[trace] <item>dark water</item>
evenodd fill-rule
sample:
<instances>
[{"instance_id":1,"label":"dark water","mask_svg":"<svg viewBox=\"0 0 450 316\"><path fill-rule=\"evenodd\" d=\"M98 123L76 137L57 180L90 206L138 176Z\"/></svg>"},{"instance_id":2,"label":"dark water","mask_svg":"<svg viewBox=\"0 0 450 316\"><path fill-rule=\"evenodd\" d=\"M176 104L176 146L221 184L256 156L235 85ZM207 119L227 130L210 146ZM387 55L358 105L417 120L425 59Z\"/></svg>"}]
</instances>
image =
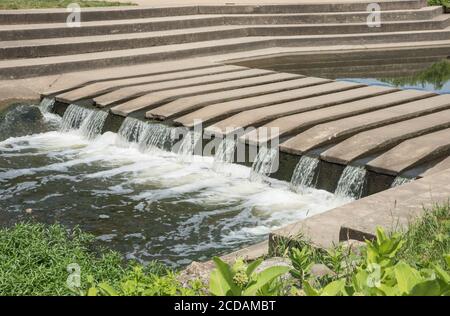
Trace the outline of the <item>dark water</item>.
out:
<instances>
[{"instance_id":1,"label":"dark water","mask_svg":"<svg viewBox=\"0 0 450 316\"><path fill-rule=\"evenodd\" d=\"M97 236L99 242L120 251L124 256L146 262L156 259L172 265L184 265L193 260L206 259L265 239L270 230L347 202L327 192L310 189L297 193L290 190L288 183L272 180L265 182L250 180L250 168L217 162L211 157L193 156L170 152L128 141L124 134L106 133L98 136L98 126L105 117L86 111L77 110L72 117L65 117L63 121L56 116L48 113L37 119L43 132L18 137L13 131L12 136L0 142L0 225L5 226L21 220L32 218L45 223L59 222L69 227L78 225L84 230Z\"/></svg>"}]
</instances>

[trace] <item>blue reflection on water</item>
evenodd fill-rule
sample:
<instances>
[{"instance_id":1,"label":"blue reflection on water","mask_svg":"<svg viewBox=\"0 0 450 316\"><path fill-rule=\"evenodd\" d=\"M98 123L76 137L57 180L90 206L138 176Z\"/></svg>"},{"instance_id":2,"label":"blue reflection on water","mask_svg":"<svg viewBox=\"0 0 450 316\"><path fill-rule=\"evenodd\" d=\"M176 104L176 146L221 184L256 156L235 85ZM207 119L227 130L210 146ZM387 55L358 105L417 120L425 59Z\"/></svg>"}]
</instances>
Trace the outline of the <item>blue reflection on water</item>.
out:
<instances>
[{"instance_id":1,"label":"blue reflection on water","mask_svg":"<svg viewBox=\"0 0 450 316\"><path fill-rule=\"evenodd\" d=\"M347 81L369 85L386 86L395 87L403 89L411 89L429 91L434 92L440 94L450 94L450 81L447 81L440 89L434 85L430 83L413 85L396 85L390 84L374 78L339 78L336 80L343 81Z\"/></svg>"}]
</instances>

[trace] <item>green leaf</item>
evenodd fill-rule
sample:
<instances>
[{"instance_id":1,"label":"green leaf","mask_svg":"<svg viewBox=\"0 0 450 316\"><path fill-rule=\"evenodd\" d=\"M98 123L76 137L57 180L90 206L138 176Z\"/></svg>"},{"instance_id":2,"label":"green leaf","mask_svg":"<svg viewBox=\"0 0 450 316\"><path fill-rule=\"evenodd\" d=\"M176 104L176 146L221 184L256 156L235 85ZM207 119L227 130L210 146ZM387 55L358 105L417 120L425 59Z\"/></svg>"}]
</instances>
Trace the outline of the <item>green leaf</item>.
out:
<instances>
[{"instance_id":1,"label":"green leaf","mask_svg":"<svg viewBox=\"0 0 450 316\"><path fill-rule=\"evenodd\" d=\"M219 258L220 257L214 257L213 260L215 263L217 269L221 276L221 280L225 282L228 286L233 295L240 295L241 291L238 286L234 284L233 279L233 274L232 274L230 266Z\"/></svg>"},{"instance_id":2,"label":"green leaf","mask_svg":"<svg viewBox=\"0 0 450 316\"><path fill-rule=\"evenodd\" d=\"M223 277L219 270L215 269L211 272L209 286L210 284L210 292L212 295L219 296L227 296L230 290L230 287L227 282Z\"/></svg>"},{"instance_id":3,"label":"green leaf","mask_svg":"<svg viewBox=\"0 0 450 316\"><path fill-rule=\"evenodd\" d=\"M309 296L319 296L319 295L318 291L313 288L309 283L310 282L304 281L303 284L303 289L306 295Z\"/></svg>"},{"instance_id":4,"label":"green leaf","mask_svg":"<svg viewBox=\"0 0 450 316\"><path fill-rule=\"evenodd\" d=\"M440 296L441 294L441 289L438 281L436 280L426 280L428 281L421 282L415 285L411 290L409 294L411 296Z\"/></svg>"},{"instance_id":5,"label":"green leaf","mask_svg":"<svg viewBox=\"0 0 450 316\"><path fill-rule=\"evenodd\" d=\"M118 294L109 284L105 283L100 283L98 286L101 291L105 294L109 296L118 296Z\"/></svg>"},{"instance_id":6,"label":"green leaf","mask_svg":"<svg viewBox=\"0 0 450 316\"><path fill-rule=\"evenodd\" d=\"M450 254L446 254L444 257L447 264L447 267L450 268Z\"/></svg>"},{"instance_id":7,"label":"green leaf","mask_svg":"<svg viewBox=\"0 0 450 316\"><path fill-rule=\"evenodd\" d=\"M345 280L343 279L335 281L334 281L328 284L321 292L321 296L337 296L340 294L344 294L345 288Z\"/></svg>"},{"instance_id":8,"label":"green leaf","mask_svg":"<svg viewBox=\"0 0 450 316\"><path fill-rule=\"evenodd\" d=\"M243 295L248 296L253 296L257 294L258 290L259 290L265 285L280 276L286 273L290 270L290 267L284 266L274 266L268 268L261 272L256 276L256 281L255 283L244 290Z\"/></svg>"},{"instance_id":9,"label":"green leaf","mask_svg":"<svg viewBox=\"0 0 450 316\"><path fill-rule=\"evenodd\" d=\"M442 279L445 283L450 284L450 277L449 273L444 270L440 267L434 264L433 265L434 271L440 279Z\"/></svg>"},{"instance_id":10,"label":"green leaf","mask_svg":"<svg viewBox=\"0 0 450 316\"><path fill-rule=\"evenodd\" d=\"M414 286L424 280L423 279L418 271L414 269L404 262L399 262L394 268L395 276L397 281L398 287L401 293L409 293Z\"/></svg>"},{"instance_id":11,"label":"green leaf","mask_svg":"<svg viewBox=\"0 0 450 316\"><path fill-rule=\"evenodd\" d=\"M87 296L97 296L98 294L98 290L94 287L92 287L88 289Z\"/></svg>"},{"instance_id":12,"label":"green leaf","mask_svg":"<svg viewBox=\"0 0 450 316\"><path fill-rule=\"evenodd\" d=\"M255 270L263 261L264 260L260 258L260 259L254 261L248 265L246 272L247 276L250 277Z\"/></svg>"}]
</instances>

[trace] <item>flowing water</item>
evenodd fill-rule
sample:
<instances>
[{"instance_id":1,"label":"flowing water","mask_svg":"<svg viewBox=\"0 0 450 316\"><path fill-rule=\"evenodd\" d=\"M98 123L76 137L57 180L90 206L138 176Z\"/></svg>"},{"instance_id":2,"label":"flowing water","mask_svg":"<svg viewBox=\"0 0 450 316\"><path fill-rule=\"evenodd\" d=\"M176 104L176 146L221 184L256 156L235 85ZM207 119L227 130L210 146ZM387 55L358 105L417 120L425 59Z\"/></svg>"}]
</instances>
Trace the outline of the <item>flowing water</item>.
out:
<instances>
[{"instance_id":1,"label":"flowing water","mask_svg":"<svg viewBox=\"0 0 450 316\"><path fill-rule=\"evenodd\" d=\"M295 191L299 192L307 188L314 186L314 181L315 177L319 164L319 159L306 156L302 156L299 161L293 173L291 180L291 188Z\"/></svg>"},{"instance_id":2,"label":"flowing water","mask_svg":"<svg viewBox=\"0 0 450 316\"><path fill-rule=\"evenodd\" d=\"M214 158L196 156L188 161L179 158L189 152L198 135L191 135L179 152L161 150L171 139L170 128L154 125L131 119L127 119L118 133L106 132L100 136L105 114L76 106L70 106L62 119L48 114L48 124L55 127L49 132L9 138L0 142L0 226L11 225L19 220L33 219L47 223L59 222L68 227L79 225L81 229L96 235L99 244L104 244L123 253L125 257L145 262L156 259L175 266L187 264L193 260L209 259L213 255L229 252L266 239L270 231L306 217L343 204L346 200L324 191L312 190L301 194L290 191L288 183L269 179L262 182L250 180L251 169L240 165L224 163L225 173L214 171ZM265 173L272 163L273 154L269 149L258 164L258 172Z\"/></svg>"},{"instance_id":3,"label":"flowing water","mask_svg":"<svg viewBox=\"0 0 450 316\"><path fill-rule=\"evenodd\" d=\"M352 166L348 165L344 170L340 178L335 191L336 195L344 197L349 197L359 199L362 195L366 179L366 173L367 175L366 169L362 167Z\"/></svg>"},{"instance_id":4,"label":"flowing water","mask_svg":"<svg viewBox=\"0 0 450 316\"><path fill-rule=\"evenodd\" d=\"M273 171L276 163L276 159L278 158L278 153L277 149L273 148L262 147L259 151L253 163L250 178L253 181L262 181L266 179L269 174Z\"/></svg>"},{"instance_id":5,"label":"flowing water","mask_svg":"<svg viewBox=\"0 0 450 316\"><path fill-rule=\"evenodd\" d=\"M400 176L397 176L394 180L391 186L392 188L395 187L408 183L413 181L414 179L404 177Z\"/></svg>"}]
</instances>

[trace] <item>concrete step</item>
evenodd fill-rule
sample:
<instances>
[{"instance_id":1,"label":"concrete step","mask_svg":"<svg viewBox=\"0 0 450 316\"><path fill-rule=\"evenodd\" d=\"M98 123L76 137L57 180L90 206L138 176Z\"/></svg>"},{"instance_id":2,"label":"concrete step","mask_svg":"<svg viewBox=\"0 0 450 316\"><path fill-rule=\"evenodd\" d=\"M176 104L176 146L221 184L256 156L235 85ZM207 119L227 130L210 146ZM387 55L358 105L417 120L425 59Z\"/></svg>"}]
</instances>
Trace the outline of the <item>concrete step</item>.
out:
<instances>
[{"instance_id":1,"label":"concrete step","mask_svg":"<svg viewBox=\"0 0 450 316\"><path fill-rule=\"evenodd\" d=\"M450 27L441 30L379 33L370 33L335 35L318 35L275 37L266 36L256 37L246 37L191 43L112 51L50 57L6 60L0 61L0 79L20 78L52 74L78 70L152 62L156 62L186 58L246 51L258 50L277 46L281 53L285 47L325 46L346 45L368 45L381 43L385 44L394 42L398 43L413 42L419 47L421 41L428 42L446 41L450 39Z\"/></svg>"},{"instance_id":2,"label":"concrete step","mask_svg":"<svg viewBox=\"0 0 450 316\"><path fill-rule=\"evenodd\" d=\"M202 75L184 78L176 78L175 75L184 76L178 72L159 76L141 77L135 78L107 81L91 84L78 89L72 90L66 93L57 95L55 100L70 104L82 99L93 98L114 90L121 89L128 91L140 91L140 95L150 92L161 91L175 88L222 82L239 79L248 78L270 74L274 74L274 72L265 70L241 68L229 68L221 69L222 67L215 68L217 69L208 68L204 70L196 70L192 72ZM127 98L135 97L135 94L129 94ZM97 106L103 107L105 105L97 103ZM172 80L164 80L169 77L172 77ZM164 82L159 79L163 78Z\"/></svg>"},{"instance_id":3,"label":"concrete step","mask_svg":"<svg viewBox=\"0 0 450 316\"><path fill-rule=\"evenodd\" d=\"M380 173L392 175L396 175L405 170L434 159L447 156L450 154L450 129L449 128L410 139L403 142L371 161L367 165L367 169ZM442 112L442 115L448 119L450 119L450 114Z\"/></svg>"},{"instance_id":4,"label":"concrete step","mask_svg":"<svg viewBox=\"0 0 450 316\"><path fill-rule=\"evenodd\" d=\"M389 107L384 109L342 119L323 124L317 125L291 138L280 145L280 149L285 152L297 154L303 154L311 150L330 144L335 144L349 137L364 131L421 116L444 110L450 108L450 98L446 95L439 95L432 97L400 105Z\"/></svg>"},{"instance_id":5,"label":"concrete step","mask_svg":"<svg viewBox=\"0 0 450 316\"><path fill-rule=\"evenodd\" d=\"M214 41L210 41L192 44L193 43L162 46L146 48L119 50L108 52L102 52L50 57L25 59L7 60L0 61L0 79L7 79L31 77L52 74L96 68L101 68L126 65L133 65L145 63L166 61L215 54L219 54L225 52L236 52L269 47L272 42L270 38L253 38L246 37L240 38Z\"/></svg>"},{"instance_id":6,"label":"concrete step","mask_svg":"<svg viewBox=\"0 0 450 316\"><path fill-rule=\"evenodd\" d=\"M252 36L290 36L307 35L344 34L373 33L432 30L438 30L450 26L450 16L440 15L428 21L414 21L384 22L380 28L370 28L364 23L332 24L277 25L231 26L222 26L202 27L164 31L125 34L89 36L11 41L0 42L0 59L32 58L96 52L147 47L214 40Z\"/></svg>"},{"instance_id":7,"label":"concrete step","mask_svg":"<svg viewBox=\"0 0 450 316\"><path fill-rule=\"evenodd\" d=\"M450 169L450 156L449 156L440 161L436 164L430 168L420 174L419 173L419 177L426 177L430 175L436 175L441 173L449 169Z\"/></svg>"},{"instance_id":8,"label":"concrete step","mask_svg":"<svg viewBox=\"0 0 450 316\"><path fill-rule=\"evenodd\" d=\"M226 118L238 113L247 112L251 112L252 109L265 108L269 106L269 105L282 103L286 99L291 100L295 99L297 103L300 103L301 96L308 95L307 91L311 92L311 89L295 89L285 92L272 93L261 96L242 98L238 100L222 102L207 106L201 109L173 120L178 124L191 128L195 126L195 122L201 122L204 124L209 124ZM339 99L341 95L346 93L352 97L358 98L354 95L358 95L358 90L352 93L351 89L355 89L361 86L360 85L346 82L329 82L331 83L322 84L313 89L321 89L323 93L328 92L345 91L334 94L335 99ZM249 124L244 126L238 125L240 127L253 126L255 125ZM236 125L229 124L224 127L230 127Z\"/></svg>"},{"instance_id":9,"label":"concrete step","mask_svg":"<svg viewBox=\"0 0 450 316\"><path fill-rule=\"evenodd\" d=\"M262 95L266 95L282 91L289 91L300 88L319 85L330 82L330 80L328 79L309 77L263 85L254 86L247 88L237 89L221 92L205 94L199 94L191 97L178 99L162 106L147 112L145 117L152 119L165 120L174 118L199 109L211 104L222 102L237 100L247 97Z\"/></svg>"},{"instance_id":10,"label":"concrete step","mask_svg":"<svg viewBox=\"0 0 450 316\"><path fill-rule=\"evenodd\" d=\"M263 70L254 69L246 71L248 72L254 71L256 76L243 79L233 80L223 82L208 84L176 88L159 92L149 93L142 96L120 104L110 110L116 113L125 116L129 113L145 109L151 109L180 98L202 94L225 91L263 85L268 84L301 78L302 76L284 73L272 73L261 75Z\"/></svg>"},{"instance_id":11,"label":"concrete step","mask_svg":"<svg viewBox=\"0 0 450 316\"><path fill-rule=\"evenodd\" d=\"M245 142L253 144L265 143L278 136L297 133L305 130L316 125L358 115L409 102L422 99L435 95L429 92L413 90L409 90L394 92L388 89L383 89L387 94L368 97L362 99L333 106L334 98L326 95L321 98L317 98L301 101L303 102L292 102L287 104L287 108L295 109L298 114L294 114L283 116L283 112L276 106L260 109L257 114L252 111L250 113L244 112L229 119L242 124L255 125L259 121L273 120L264 124L253 133L246 135L243 139ZM373 92L378 90L378 94L384 91L379 87L371 87ZM271 131L273 127L278 127L278 132L267 133L267 131ZM224 120L221 124L226 125Z\"/></svg>"},{"instance_id":12,"label":"concrete step","mask_svg":"<svg viewBox=\"0 0 450 316\"><path fill-rule=\"evenodd\" d=\"M270 239L272 247L277 246L272 243L277 240L286 242L296 240L300 234L316 246L325 247L335 246L338 242L350 239L365 240L361 237L369 238L375 236L378 227L382 227L388 232L403 230L407 229L411 222L423 215L426 211L437 205L444 205L448 202L450 187L450 170L445 170L441 173L437 174L432 177L428 177L369 196L317 215L313 216L272 232Z\"/></svg>"},{"instance_id":13,"label":"concrete step","mask_svg":"<svg viewBox=\"0 0 450 316\"><path fill-rule=\"evenodd\" d=\"M220 5L203 5L197 6L193 5L162 7L147 7L143 6L123 7L93 8L83 8L82 13L83 21L117 20L156 17L208 14L269 14L292 13L336 12L356 12L367 11L367 7L372 1L360 1L356 2L330 3L309 3L290 5L236 5L232 4ZM68 14L65 9L46 9L42 10L0 10L0 24L48 23L65 23ZM381 5L381 10L403 10L420 9L427 5L426 0L401 0L393 1L383 0L376 2Z\"/></svg>"},{"instance_id":14,"label":"concrete step","mask_svg":"<svg viewBox=\"0 0 450 316\"><path fill-rule=\"evenodd\" d=\"M225 25L263 25L286 24L325 24L348 23L365 23L367 19L367 12L313 13L281 14L256 14L228 15L193 15L183 16L120 20L83 22L82 27L69 27L64 23L10 25L0 25L0 40L5 41L21 40L45 38L53 38L119 34L139 32L162 31L166 30ZM418 10L405 10L383 11L381 17L382 21L404 21L427 20L435 18L443 13L442 7L436 6L432 7L425 7Z\"/></svg>"},{"instance_id":15,"label":"concrete step","mask_svg":"<svg viewBox=\"0 0 450 316\"><path fill-rule=\"evenodd\" d=\"M176 122L188 127L193 127L196 120L200 120L207 124L213 121L220 121L205 130L208 133L221 137L225 135L225 132L233 132L232 128L244 128L248 126L253 126L252 121L258 119L250 115L248 116L244 113L255 113L259 108L262 112L275 104L282 106L290 101L299 104L306 102L311 98L315 99L317 95L327 95L342 91L348 91L353 94L358 94L358 92L352 90L364 86L360 84L345 82L331 82L307 88L298 89L287 92L274 93L264 96L249 98L245 98L235 102L229 102L216 104L177 119ZM336 100L340 97L335 96Z\"/></svg>"},{"instance_id":16,"label":"concrete step","mask_svg":"<svg viewBox=\"0 0 450 316\"><path fill-rule=\"evenodd\" d=\"M363 132L351 137L327 150L320 155L322 159L331 162L347 165L356 160L373 154L379 152L385 151L390 148L395 146L405 140L442 129L450 127L450 110L445 110L439 112L404 121Z\"/></svg>"}]
</instances>

